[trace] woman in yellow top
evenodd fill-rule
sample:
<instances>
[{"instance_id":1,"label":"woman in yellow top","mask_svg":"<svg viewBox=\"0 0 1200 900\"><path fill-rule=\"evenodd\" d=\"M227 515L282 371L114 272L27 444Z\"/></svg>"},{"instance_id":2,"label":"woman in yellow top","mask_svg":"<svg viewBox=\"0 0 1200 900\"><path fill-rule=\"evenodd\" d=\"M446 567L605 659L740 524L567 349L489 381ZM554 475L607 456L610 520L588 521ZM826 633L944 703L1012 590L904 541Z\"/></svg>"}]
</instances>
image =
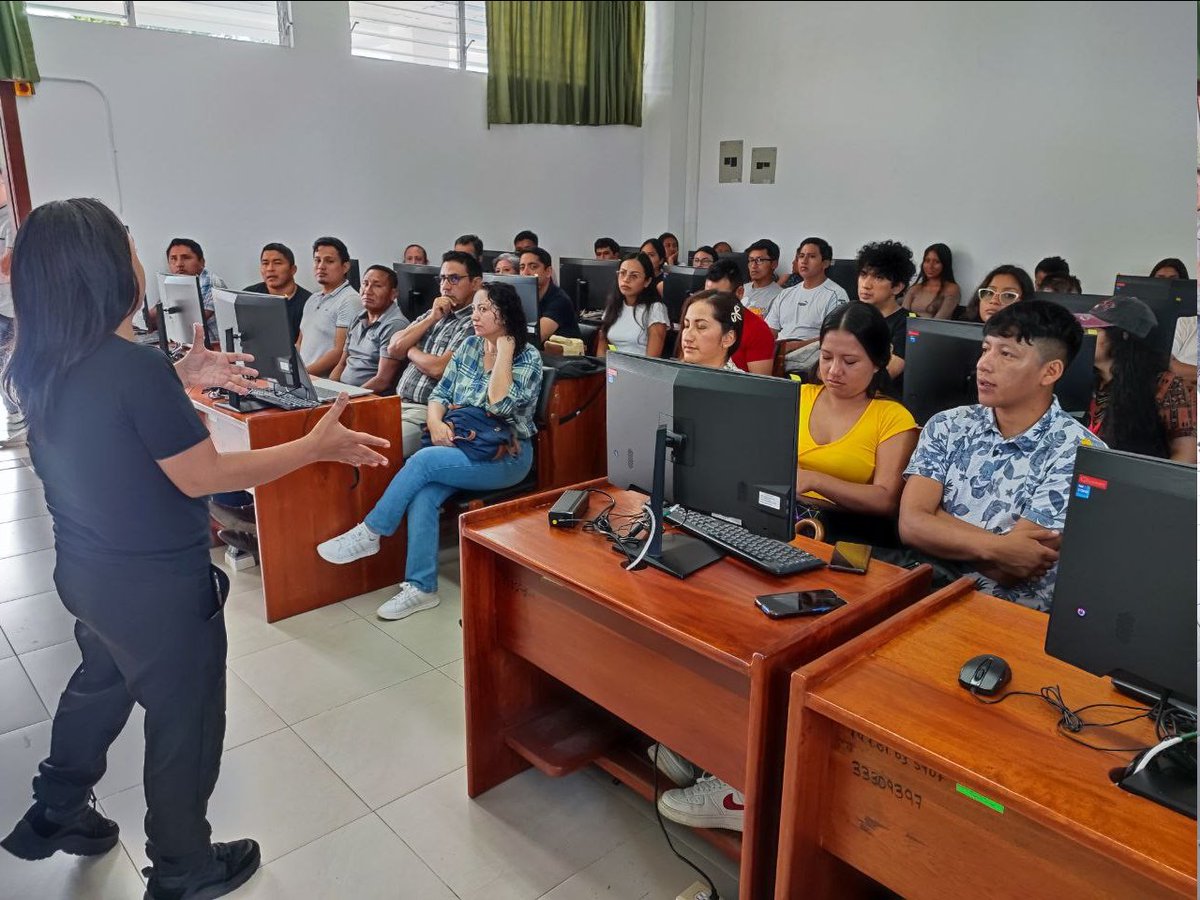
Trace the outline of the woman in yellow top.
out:
<instances>
[{"instance_id":1,"label":"woman in yellow top","mask_svg":"<svg viewBox=\"0 0 1200 900\"><path fill-rule=\"evenodd\" d=\"M881 313L869 303L848 303L834 310L824 320L820 333L820 352L816 372L820 383L801 386L797 481L797 496L802 504L871 516L894 518L898 512L904 470L917 443L919 429L907 408L879 393L887 378L887 366L891 353L891 333Z\"/></svg>"}]
</instances>

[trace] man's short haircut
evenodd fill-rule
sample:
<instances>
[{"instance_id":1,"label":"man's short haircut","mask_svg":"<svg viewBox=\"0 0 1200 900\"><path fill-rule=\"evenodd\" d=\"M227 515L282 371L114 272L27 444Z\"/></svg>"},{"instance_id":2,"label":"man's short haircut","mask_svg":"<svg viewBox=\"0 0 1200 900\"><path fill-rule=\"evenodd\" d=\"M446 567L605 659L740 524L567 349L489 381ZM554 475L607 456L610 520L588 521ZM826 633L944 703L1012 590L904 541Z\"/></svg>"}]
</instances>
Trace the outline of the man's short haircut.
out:
<instances>
[{"instance_id":1,"label":"man's short haircut","mask_svg":"<svg viewBox=\"0 0 1200 900\"><path fill-rule=\"evenodd\" d=\"M471 279L481 278L483 273L481 262L477 256L461 251L450 250L444 253L442 257L442 263L453 262L461 264L466 268L468 275Z\"/></svg>"},{"instance_id":2,"label":"man's short haircut","mask_svg":"<svg viewBox=\"0 0 1200 900\"><path fill-rule=\"evenodd\" d=\"M169 257L172 249L176 246L180 245L185 246L191 250L200 260L204 260L204 254L200 244L193 239L181 237L177 237L172 239L169 243L165 254Z\"/></svg>"},{"instance_id":3,"label":"man's short haircut","mask_svg":"<svg viewBox=\"0 0 1200 900\"><path fill-rule=\"evenodd\" d=\"M861 248L857 256L857 268L859 273L866 273L885 278L892 284L901 284L906 288L916 273L916 269L911 249L897 241L885 240L886 241L868 243Z\"/></svg>"},{"instance_id":4,"label":"man's short haircut","mask_svg":"<svg viewBox=\"0 0 1200 900\"><path fill-rule=\"evenodd\" d=\"M1063 361L1064 369L1069 366L1078 353L1083 341L1083 330L1073 314L1058 304L1041 300L1029 300L1005 306L984 324L983 333L985 337L993 335L1029 344L1036 348L1043 362L1058 359Z\"/></svg>"},{"instance_id":5,"label":"man's short haircut","mask_svg":"<svg viewBox=\"0 0 1200 900\"><path fill-rule=\"evenodd\" d=\"M797 254L803 246L811 244L817 248L822 260L829 261L833 260L833 249L829 242L822 238L818 237L808 237L801 241L797 248Z\"/></svg>"},{"instance_id":6,"label":"man's short haircut","mask_svg":"<svg viewBox=\"0 0 1200 900\"><path fill-rule=\"evenodd\" d=\"M539 240L537 234L530 230L522 230L517 233L514 238L513 241L514 246L522 241L531 240L535 246L539 246Z\"/></svg>"},{"instance_id":7,"label":"man's short haircut","mask_svg":"<svg viewBox=\"0 0 1200 900\"><path fill-rule=\"evenodd\" d=\"M414 247L421 250L423 255L428 260L428 254L424 247L417 243L411 243L405 247L402 255L407 255L408 250L414 248Z\"/></svg>"},{"instance_id":8,"label":"man's short haircut","mask_svg":"<svg viewBox=\"0 0 1200 900\"><path fill-rule=\"evenodd\" d=\"M531 254L535 255L544 267L548 269L552 266L552 256L548 251L540 247L534 247L520 251L520 256Z\"/></svg>"},{"instance_id":9,"label":"man's short haircut","mask_svg":"<svg viewBox=\"0 0 1200 900\"><path fill-rule=\"evenodd\" d=\"M479 236L472 234L465 234L456 239L455 246L464 245L468 245L472 246L474 254L477 258L481 257L483 252L483 242Z\"/></svg>"},{"instance_id":10,"label":"man's short haircut","mask_svg":"<svg viewBox=\"0 0 1200 900\"><path fill-rule=\"evenodd\" d=\"M769 258L774 261L778 261L780 254L780 247L773 241L765 238L756 241L747 247L745 252L748 257L751 251L757 250L766 252Z\"/></svg>"},{"instance_id":11,"label":"man's short haircut","mask_svg":"<svg viewBox=\"0 0 1200 900\"><path fill-rule=\"evenodd\" d=\"M335 237L329 236L324 236L317 239L313 242L312 250L314 255L321 246L332 247L338 254L339 258L342 263L350 263L350 256L346 244L341 240Z\"/></svg>"},{"instance_id":12,"label":"man's short haircut","mask_svg":"<svg viewBox=\"0 0 1200 900\"><path fill-rule=\"evenodd\" d=\"M1058 274L1045 276L1038 291L1045 293L1082 294L1082 287L1080 282L1074 275L1063 275Z\"/></svg>"},{"instance_id":13,"label":"man's short haircut","mask_svg":"<svg viewBox=\"0 0 1200 900\"><path fill-rule=\"evenodd\" d=\"M728 280L733 291L743 284L743 272L736 258L727 257L717 259L708 269L705 276L706 280L712 282L718 282L724 280Z\"/></svg>"},{"instance_id":14,"label":"man's short haircut","mask_svg":"<svg viewBox=\"0 0 1200 900\"><path fill-rule=\"evenodd\" d=\"M384 273L388 281L389 287L395 291L398 287L398 279L396 273L393 268L378 264L368 266L366 272L377 271Z\"/></svg>"},{"instance_id":15,"label":"man's short haircut","mask_svg":"<svg viewBox=\"0 0 1200 900\"><path fill-rule=\"evenodd\" d=\"M287 261L290 265L295 266L295 259L294 252L284 244L276 242L272 242L265 245L260 252L260 256L265 253L271 251L281 254Z\"/></svg>"},{"instance_id":16,"label":"man's short haircut","mask_svg":"<svg viewBox=\"0 0 1200 900\"><path fill-rule=\"evenodd\" d=\"M1041 259L1035 267L1035 273L1039 271L1047 275L1070 275L1069 263L1063 258L1059 256L1052 256Z\"/></svg>"},{"instance_id":17,"label":"man's short haircut","mask_svg":"<svg viewBox=\"0 0 1200 900\"><path fill-rule=\"evenodd\" d=\"M614 254L620 256L621 252L619 244L612 237L602 237L595 240L594 245L594 253L602 249L607 248Z\"/></svg>"}]
</instances>

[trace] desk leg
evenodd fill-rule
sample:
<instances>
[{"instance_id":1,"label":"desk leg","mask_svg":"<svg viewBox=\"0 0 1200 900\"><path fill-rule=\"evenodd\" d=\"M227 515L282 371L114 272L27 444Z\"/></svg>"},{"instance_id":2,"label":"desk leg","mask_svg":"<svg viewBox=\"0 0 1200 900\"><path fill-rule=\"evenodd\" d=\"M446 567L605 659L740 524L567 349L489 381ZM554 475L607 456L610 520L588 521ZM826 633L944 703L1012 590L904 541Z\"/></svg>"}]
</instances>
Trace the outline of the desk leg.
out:
<instances>
[{"instance_id":1,"label":"desk leg","mask_svg":"<svg viewBox=\"0 0 1200 900\"><path fill-rule=\"evenodd\" d=\"M530 764L507 745L504 734L508 727L525 721L552 696L553 680L543 672L505 649L499 642L497 623L504 607L504 592L516 589L512 583L498 574L495 554L472 541L460 540L464 651L468 796L475 797L528 768Z\"/></svg>"}]
</instances>

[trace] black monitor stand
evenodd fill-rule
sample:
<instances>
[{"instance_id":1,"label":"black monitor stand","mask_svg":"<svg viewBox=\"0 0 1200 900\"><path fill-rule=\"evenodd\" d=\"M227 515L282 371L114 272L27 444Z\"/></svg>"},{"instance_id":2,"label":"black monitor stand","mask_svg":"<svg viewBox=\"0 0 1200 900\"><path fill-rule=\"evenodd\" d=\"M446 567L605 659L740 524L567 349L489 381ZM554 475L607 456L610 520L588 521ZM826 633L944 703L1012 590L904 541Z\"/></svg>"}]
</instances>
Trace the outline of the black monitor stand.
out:
<instances>
[{"instance_id":1,"label":"black monitor stand","mask_svg":"<svg viewBox=\"0 0 1200 900\"><path fill-rule=\"evenodd\" d=\"M157 321L157 330L159 347L169 360L171 356L169 341L166 334L165 315L164 306L160 300L155 306Z\"/></svg>"},{"instance_id":2,"label":"black monitor stand","mask_svg":"<svg viewBox=\"0 0 1200 900\"><path fill-rule=\"evenodd\" d=\"M1148 799L1193 819L1197 819L1197 765L1195 740L1169 748L1158 755L1140 772L1125 775L1120 769L1113 779L1121 789ZM1111 676L1112 686L1120 693L1153 707L1162 704L1194 719L1196 715L1196 705L1167 696L1157 687L1124 674Z\"/></svg>"},{"instance_id":3,"label":"black monitor stand","mask_svg":"<svg viewBox=\"0 0 1200 900\"><path fill-rule=\"evenodd\" d=\"M665 489L665 467L668 448L681 449L685 439L683 435L672 431L664 424L659 426L656 433L655 458L652 491L648 506L654 519L654 525L647 539L649 546L643 559L644 563L682 579L704 567L724 557L724 553L700 539L680 533L664 534L663 510ZM633 555L641 555L642 544Z\"/></svg>"}]
</instances>

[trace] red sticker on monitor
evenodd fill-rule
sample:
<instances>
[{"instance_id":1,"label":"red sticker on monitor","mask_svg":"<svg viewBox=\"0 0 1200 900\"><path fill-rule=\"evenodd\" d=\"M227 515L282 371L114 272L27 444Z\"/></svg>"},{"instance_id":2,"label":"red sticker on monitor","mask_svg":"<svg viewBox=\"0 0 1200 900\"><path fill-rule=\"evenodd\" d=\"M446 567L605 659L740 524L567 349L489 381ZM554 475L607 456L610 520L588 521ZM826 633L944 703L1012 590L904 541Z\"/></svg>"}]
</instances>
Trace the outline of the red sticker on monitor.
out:
<instances>
[{"instance_id":1,"label":"red sticker on monitor","mask_svg":"<svg viewBox=\"0 0 1200 900\"><path fill-rule=\"evenodd\" d=\"M1086 475L1079 475L1078 484L1089 486L1099 490L1106 490L1108 486L1107 480L1101 479Z\"/></svg>"}]
</instances>

